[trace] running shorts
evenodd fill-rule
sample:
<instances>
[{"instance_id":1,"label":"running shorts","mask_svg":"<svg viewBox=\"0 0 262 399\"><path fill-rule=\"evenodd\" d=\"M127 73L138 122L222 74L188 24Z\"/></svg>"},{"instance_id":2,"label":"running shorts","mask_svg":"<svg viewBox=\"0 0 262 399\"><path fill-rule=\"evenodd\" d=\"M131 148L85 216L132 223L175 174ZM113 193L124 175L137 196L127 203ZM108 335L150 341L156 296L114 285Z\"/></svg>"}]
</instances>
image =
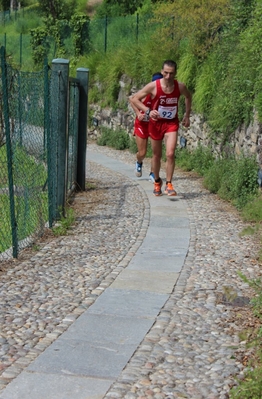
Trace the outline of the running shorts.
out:
<instances>
[{"instance_id":1,"label":"running shorts","mask_svg":"<svg viewBox=\"0 0 262 399\"><path fill-rule=\"evenodd\" d=\"M173 132L178 131L179 127L179 120L175 119L171 121L167 121L162 119L160 120L156 120L150 119L149 124L148 130L149 132L149 136L154 140L163 140L165 134Z\"/></svg>"},{"instance_id":2,"label":"running shorts","mask_svg":"<svg viewBox=\"0 0 262 399\"><path fill-rule=\"evenodd\" d=\"M143 139L148 139L149 136L148 131L148 127L149 123L147 122L140 121L137 119L135 119L134 128L133 136L137 136Z\"/></svg>"}]
</instances>

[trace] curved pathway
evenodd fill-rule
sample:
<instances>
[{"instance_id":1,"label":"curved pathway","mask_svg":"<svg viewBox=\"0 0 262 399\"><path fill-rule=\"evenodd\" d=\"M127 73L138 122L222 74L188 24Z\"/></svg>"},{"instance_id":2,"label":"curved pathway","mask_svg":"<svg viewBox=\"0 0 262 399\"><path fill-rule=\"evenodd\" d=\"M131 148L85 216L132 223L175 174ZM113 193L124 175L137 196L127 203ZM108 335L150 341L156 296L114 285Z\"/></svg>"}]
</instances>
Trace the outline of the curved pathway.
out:
<instances>
[{"instance_id":1,"label":"curved pathway","mask_svg":"<svg viewBox=\"0 0 262 399\"><path fill-rule=\"evenodd\" d=\"M28 310L24 309L23 316L16 314L10 317L11 325L4 319L3 347L14 349L7 332L13 331L13 340L17 342L15 327L20 323L20 340L24 340L29 330L23 326L30 311L34 332L30 350L23 346L25 353L18 355L3 372L0 381L4 387L0 395L0 399L70 399L118 398L125 399L199 398L206 399L227 398L230 387L243 373L243 365L234 354L241 345L237 334L238 326L231 319L231 308L237 303L244 304L250 292L249 288L238 276L237 271L241 271L250 278L257 277L260 265L255 260L257 248L251 238L238 236L244 226L233 209L203 189L198 179L176 171L175 180L178 196L174 198L165 196L157 198L152 195L153 186L147 179L148 169L140 179L134 177L134 155L88 144L87 179L99 179L107 200L96 205L94 213L79 218L79 224L70 237L63 237L48 244L25 264L8 273L11 284L22 287L28 302ZM6 307L18 299L5 280L6 297L0 303ZM36 275L40 281L37 287Z\"/></svg>"}]
</instances>

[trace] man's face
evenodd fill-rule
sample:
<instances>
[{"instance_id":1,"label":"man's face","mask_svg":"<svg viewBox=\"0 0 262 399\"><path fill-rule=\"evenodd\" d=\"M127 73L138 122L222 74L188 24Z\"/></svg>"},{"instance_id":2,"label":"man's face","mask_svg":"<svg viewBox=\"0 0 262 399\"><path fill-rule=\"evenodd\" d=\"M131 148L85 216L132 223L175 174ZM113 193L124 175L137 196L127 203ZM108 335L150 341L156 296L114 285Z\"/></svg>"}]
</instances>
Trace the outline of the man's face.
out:
<instances>
[{"instance_id":1,"label":"man's face","mask_svg":"<svg viewBox=\"0 0 262 399\"><path fill-rule=\"evenodd\" d=\"M169 67L171 66L164 65L164 66L161 72L162 72L163 78L168 81L173 81L175 76L175 71L174 67Z\"/></svg>"}]
</instances>

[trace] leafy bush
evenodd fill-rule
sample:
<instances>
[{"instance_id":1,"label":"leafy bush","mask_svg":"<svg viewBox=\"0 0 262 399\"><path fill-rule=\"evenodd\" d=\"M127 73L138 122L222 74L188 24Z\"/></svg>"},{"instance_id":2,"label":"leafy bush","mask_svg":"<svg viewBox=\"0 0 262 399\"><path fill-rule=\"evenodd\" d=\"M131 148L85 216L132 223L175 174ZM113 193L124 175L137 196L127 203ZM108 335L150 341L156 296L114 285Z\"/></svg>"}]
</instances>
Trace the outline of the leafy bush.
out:
<instances>
[{"instance_id":1,"label":"leafy bush","mask_svg":"<svg viewBox=\"0 0 262 399\"><path fill-rule=\"evenodd\" d=\"M130 139L128 134L123 130L117 130L115 131L111 129L107 128L102 128L101 131L101 136L97 139L97 144L101 146L107 146L112 147L118 150L121 150L128 149L130 144Z\"/></svg>"},{"instance_id":2,"label":"leafy bush","mask_svg":"<svg viewBox=\"0 0 262 399\"><path fill-rule=\"evenodd\" d=\"M133 154L137 153L138 150L135 137L133 135L130 139L129 151Z\"/></svg>"},{"instance_id":3,"label":"leafy bush","mask_svg":"<svg viewBox=\"0 0 262 399\"><path fill-rule=\"evenodd\" d=\"M215 159L211 149L206 147L200 146L200 145L193 151L192 156L192 161L191 159L193 169L197 172L202 176L206 175L205 174L210 168L213 164Z\"/></svg>"},{"instance_id":4,"label":"leafy bush","mask_svg":"<svg viewBox=\"0 0 262 399\"><path fill-rule=\"evenodd\" d=\"M176 151L176 162L179 167L184 170L193 170L203 176L212 165L214 162L214 157L211 150L202 146L198 146L195 150L191 152L186 148L178 148Z\"/></svg>"},{"instance_id":5,"label":"leafy bush","mask_svg":"<svg viewBox=\"0 0 262 399\"><path fill-rule=\"evenodd\" d=\"M260 192L260 196L256 197L251 201L246 204L241 211L241 215L243 219L244 220L250 222L255 222L262 221L262 196Z\"/></svg>"},{"instance_id":6,"label":"leafy bush","mask_svg":"<svg viewBox=\"0 0 262 399\"><path fill-rule=\"evenodd\" d=\"M192 170L191 155L191 154L187 148L177 148L175 153L176 165L182 169L183 170L188 171Z\"/></svg>"},{"instance_id":7,"label":"leafy bush","mask_svg":"<svg viewBox=\"0 0 262 399\"><path fill-rule=\"evenodd\" d=\"M208 171L207 169L204 179L203 183L204 187L208 189L210 192L214 193L218 193L219 190L221 186L223 180L228 170L231 170L231 160L225 159L217 159L210 168Z\"/></svg>"},{"instance_id":8,"label":"leafy bush","mask_svg":"<svg viewBox=\"0 0 262 399\"><path fill-rule=\"evenodd\" d=\"M176 151L176 163L182 170L194 170L201 175L204 176L203 184L210 192L218 194L224 200L232 202L239 210L244 208L244 207L258 196L258 191L257 174L258 166L255 158L242 156L238 159L226 157L218 159L216 159L210 149L199 146L196 150L191 152L185 148L178 148ZM262 220L262 210L258 209L256 214L261 216L259 220ZM250 212L250 208L246 208L246 212Z\"/></svg>"},{"instance_id":9,"label":"leafy bush","mask_svg":"<svg viewBox=\"0 0 262 399\"><path fill-rule=\"evenodd\" d=\"M230 170L227 170L225 174L220 188L218 194L223 198L228 200L232 200L234 205L239 209L242 209L254 196L258 194L257 173L258 166L255 158L242 157L236 160L232 160Z\"/></svg>"}]
</instances>

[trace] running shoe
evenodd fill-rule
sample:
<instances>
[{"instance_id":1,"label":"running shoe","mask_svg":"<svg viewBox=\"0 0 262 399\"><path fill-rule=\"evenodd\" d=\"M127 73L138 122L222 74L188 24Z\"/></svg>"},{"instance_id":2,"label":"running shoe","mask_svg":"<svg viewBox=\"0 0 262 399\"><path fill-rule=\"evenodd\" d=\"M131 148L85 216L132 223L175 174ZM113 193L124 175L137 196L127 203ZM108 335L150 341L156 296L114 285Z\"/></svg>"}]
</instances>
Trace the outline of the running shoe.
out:
<instances>
[{"instance_id":1,"label":"running shoe","mask_svg":"<svg viewBox=\"0 0 262 399\"><path fill-rule=\"evenodd\" d=\"M141 177L142 175L142 167L143 163L136 162L135 169L135 173L137 177Z\"/></svg>"},{"instance_id":2,"label":"running shoe","mask_svg":"<svg viewBox=\"0 0 262 399\"><path fill-rule=\"evenodd\" d=\"M155 180L154 184L154 188L153 193L155 196L161 196L162 194L161 188L163 183L161 179L159 180L161 181L157 182Z\"/></svg>"},{"instance_id":3,"label":"running shoe","mask_svg":"<svg viewBox=\"0 0 262 399\"><path fill-rule=\"evenodd\" d=\"M169 196L176 196L177 194L172 184L173 183L167 183L165 187L164 193L168 195Z\"/></svg>"},{"instance_id":4,"label":"running shoe","mask_svg":"<svg viewBox=\"0 0 262 399\"><path fill-rule=\"evenodd\" d=\"M149 179L153 184L155 182L154 175L153 171L152 173L151 171L149 175Z\"/></svg>"}]
</instances>

